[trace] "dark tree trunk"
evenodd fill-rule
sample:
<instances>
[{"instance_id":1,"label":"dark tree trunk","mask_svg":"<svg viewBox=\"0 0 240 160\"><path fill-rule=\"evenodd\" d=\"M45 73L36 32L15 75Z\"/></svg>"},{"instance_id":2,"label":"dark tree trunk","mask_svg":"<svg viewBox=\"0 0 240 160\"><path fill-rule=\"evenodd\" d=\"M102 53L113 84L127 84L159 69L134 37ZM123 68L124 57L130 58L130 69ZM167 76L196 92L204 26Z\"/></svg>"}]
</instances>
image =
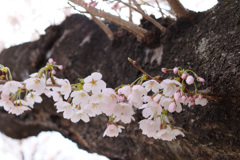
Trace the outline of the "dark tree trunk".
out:
<instances>
[{"instance_id":1,"label":"dark tree trunk","mask_svg":"<svg viewBox=\"0 0 240 160\"><path fill-rule=\"evenodd\" d=\"M210 89L212 95L217 97L217 101L210 101L207 106L184 107L184 111L179 114L172 114L173 125L181 127L186 135L171 142L151 139L141 134L137 122L142 118L140 112L135 115L136 122L125 126L125 130L116 138L102 137L108 119L104 116L99 116L91 119L90 123L80 122L76 124L62 118L62 114L57 114L52 101L46 99L41 105L36 105L34 109L19 116L7 114L4 110L0 110L0 130L7 135L14 138L24 138L32 135L36 135L41 131L53 130L61 132L64 136L76 142L79 147L91 152L95 152L105 155L111 159L130 160L150 160L197 159L201 160L210 159L240 159L240 86L240 2L236 0L222 1L211 10L194 15L195 22L189 22L181 18L174 24L167 20L160 20L169 26L169 31L165 37L154 41L154 49L148 47L139 41L132 35L110 24L111 28L115 31L115 39L112 43L95 23L80 15L74 15L67 18L60 26L52 26L47 29L46 35L42 36L38 41L27 43L4 50L0 56L0 63L7 66L12 70L14 79L23 80L31 73L36 71L46 63L49 56L65 67L60 76L65 77L76 83L76 77L86 77L94 71L100 71L109 87L116 87L123 83L130 83L141 74L127 61L127 57L134 59L151 75L161 75L161 67L172 68L176 66L193 70L206 79L205 88ZM151 28L150 24L145 22L144 26Z\"/></svg>"}]
</instances>

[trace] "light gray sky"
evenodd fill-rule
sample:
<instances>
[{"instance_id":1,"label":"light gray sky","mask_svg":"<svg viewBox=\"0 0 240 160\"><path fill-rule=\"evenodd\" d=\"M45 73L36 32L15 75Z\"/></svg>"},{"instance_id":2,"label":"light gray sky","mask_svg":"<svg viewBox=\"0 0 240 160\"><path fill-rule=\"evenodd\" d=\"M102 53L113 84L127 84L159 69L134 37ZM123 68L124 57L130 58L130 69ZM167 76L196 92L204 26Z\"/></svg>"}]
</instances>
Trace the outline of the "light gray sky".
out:
<instances>
[{"instance_id":1,"label":"light gray sky","mask_svg":"<svg viewBox=\"0 0 240 160\"><path fill-rule=\"evenodd\" d=\"M58 24L62 22L66 16L72 13L77 13L72 9L68 7L67 0L8 0L6 1L2 1L0 7L0 23L1 27L0 34L0 50L4 47L9 47L10 45L14 45L29 41L38 39L40 35L45 33L44 29L53 24ZM180 0L183 4L183 5L189 9L197 11L202 11L207 9L213 6L217 3L217 0ZM135 19L139 19L139 16L136 16ZM137 23L140 20L136 20Z\"/></svg>"}]
</instances>

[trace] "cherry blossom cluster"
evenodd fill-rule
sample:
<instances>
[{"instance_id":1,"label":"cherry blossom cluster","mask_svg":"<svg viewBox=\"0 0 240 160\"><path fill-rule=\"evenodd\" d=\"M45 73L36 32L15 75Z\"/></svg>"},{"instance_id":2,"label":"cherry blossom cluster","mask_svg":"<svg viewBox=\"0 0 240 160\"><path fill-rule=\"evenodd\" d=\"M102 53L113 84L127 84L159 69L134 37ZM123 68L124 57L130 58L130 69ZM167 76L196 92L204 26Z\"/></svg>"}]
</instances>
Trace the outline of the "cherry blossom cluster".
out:
<instances>
[{"instance_id":1,"label":"cherry blossom cluster","mask_svg":"<svg viewBox=\"0 0 240 160\"><path fill-rule=\"evenodd\" d=\"M69 80L55 77L56 70L62 70L62 66L57 64L50 58L47 65L39 70L39 72L31 74L30 77L22 82L14 81L11 76L10 71L7 67L0 65L0 76L1 80L0 91L1 95L0 104L7 112L18 115L22 114L24 111L32 109L35 103L42 103L41 95L45 95L54 100L57 112L63 112L63 117L70 120L75 123L81 120L85 122L89 122L91 118L104 113L108 118L107 127L103 136L116 137L124 130L123 124L128 124L135 120L134 115L137 110L140 110L144 118L139 122L139 126L143 134L149 137L170 141L174 139L179 135L185 136L183 132L174 128L168 118L167 114L175 112L180 113L183 105L190 106L197 104L204 106L208 101L202 94L198 93L196 86L195 79L200 82L204 82L204 79L198 76L192 71L179 68L169 69L164 68L161 70L165 73L171 71L178 76L173 79L166 79L162 81L158 78L151 78L149 81L149 76L145 74L137 79L132 84L126 85L122 85L115 89L106 87L106 83L102 79L101 73L95 72L83 79L79 78L79 83L74 84L70 84ZM187 87L194 84L195 88L195 92L191 93Z\"/></svg>"}]
</instances>

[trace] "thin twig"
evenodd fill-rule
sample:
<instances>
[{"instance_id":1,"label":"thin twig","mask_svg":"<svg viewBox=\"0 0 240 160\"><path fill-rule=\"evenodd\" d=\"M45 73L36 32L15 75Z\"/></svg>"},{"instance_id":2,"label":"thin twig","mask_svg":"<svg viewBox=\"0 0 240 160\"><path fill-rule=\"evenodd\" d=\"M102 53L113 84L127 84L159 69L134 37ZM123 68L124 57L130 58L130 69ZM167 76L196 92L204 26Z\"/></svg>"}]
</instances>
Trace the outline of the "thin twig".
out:
<instances>
[{"instance_id":1,"label":"thin twig","mask_svg":"<svg viewBox=\"0 0 240 160\"><path fill-rule=\"evenodd\" d=\"M114 23L120 26L137 36L138 38L143 39L148 32L147 30L136 25L130 22L124 20L119 17L113 15L105 12L102 10L97 9L91 6L83 6L87 4L82 0L70 0L71 2L80 6L84 8L85 8L86 11L91 14L98 17L101 17Z\"/></svg>"},{"instance_id":2,"label":"thin twig","mask_svg":"<svg viewBox=\"0 0 240 160\"><path fill-rule=\"evenodd\" d=\"M112 31L101 21L97 19L94 15L90 14L91 15L93 20L94 20L97 25L98 23L98 25L106 34L111 41L114 39L114 35ZM78 10L77 8L70 3L68 2L69 5L75 10L81 13L83 13L83 12L83 11ZM88 12L84 12L84 14L85 13L86 13Z\"/></svg>"},{"instance_id":3,"label":"thin twig","mask_svg":"<svg viewBox=\"0 0 240 160\"><path fill-rule=\"evenodd\" d=\"M137 69L147 76L147 78L153 79L160 83L162 82L162 81L158 79L151 76L147 73L138 65L136 61L135 61L130 58L128 58L129 62L133 64Z\"/></svg>"},{"instance_id":4,"label":"thin twig","mask_svg":"<svg viewBox=\"0 0 240 160\"><path fill-rule=\"evenodd\" d=\"M135 5L137 8L136 8L132 6L127 3L121 1L121 0L117 0L122 3L128 7L131 8L142 15L144 18L152 23L157 27L163 32L167 31L166 30L166 28L162 26L162 25L152 18L146 14L145 13L141 8L139 4L134 0L132 0Z\"/></svg>"},{"instance_id":5,"label":"thin twig","mask_svg":"<svg viewBox=\"0 0 240 160\"><path fill-rule=\"evenodd\" d=\"M132 19L132 10L129 6L129 21L132 22L133 22ZM131 7L131 1L133 0L129 0L129 4Z\"/></svg>"},{"instance_id":6,"label":"thin twig","mask_svg":"<svg viewBox=\"0 0 240 160\"><path fill-rule=\"evenodd\" d=\"M157 5L160 12L162 16L163 18L165 14L163 13L159 3L158 0L155 0L155 2Z\"/></svg>"}]
</instances>

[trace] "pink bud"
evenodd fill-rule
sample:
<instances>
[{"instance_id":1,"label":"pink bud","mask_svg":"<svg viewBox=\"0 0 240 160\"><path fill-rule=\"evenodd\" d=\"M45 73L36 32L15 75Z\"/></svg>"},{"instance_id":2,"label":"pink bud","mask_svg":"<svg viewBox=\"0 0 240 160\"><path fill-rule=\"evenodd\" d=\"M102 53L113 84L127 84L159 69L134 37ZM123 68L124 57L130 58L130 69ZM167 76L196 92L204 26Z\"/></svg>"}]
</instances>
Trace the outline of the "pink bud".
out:
<instances>
[{"instance_id":1,"label":"pink bud","mask_svg":"<svg viewBox=\"0 0 240 160\"><path fill-rule=\"evenodd\" d=\"M181 77L183 79L185 79L187 76L187 74L183 73Z\"/></svg>"},{"instance_id":2,"label":"pink bud","mask_svg":"<svg viewBox=\"0 0 240 160\"><path fill-rule=\"evenodd\" d=\"M191 102L191 106L195 105L195 102Z\"/></svg>"},{"instance_id":3,"label":"pink bud","mask_svg":"<svg viewBox=\"0 0 240 160\"><path fill-rule=\"evenodd\" d=\"M118 97L119 102L123 102L125 98L123 97L125 96L119 96L119 99Z\"/></svg>"},{"instance_id":4,"label":"pink bud","mask_svg":"<svg viewBox=\"0 0 240 160\"><path fill-rule=\"evenodd\" d=\"M185 103L187 99L186 96L182 96L181 99L182 102Z\"/></svg>"},{"instance_id":5,"label":"pink bud","mask_svg":"<svg viewBox=\"0 0 240 160\"><path fill-rule=\"evenodd\" d=\"M201 82L205 82L205 80L201 77L197 77L197 81Z\"/></svg>"},{"instance_id":6,"label":"pink bud","mask_svg":"<svg viewBox=\"0 0 240 160\"><path fill-rule=\"evenodd\" d=\"M52 73L53 75L57 73L53 70L51 73Z\"/></svg>"},{"instance_id":7,"label":"pink bud","mask_svg":"<svg viewBox=\"0 0 240 160\"><path fill-rule=\"evenodd\" d=\"M203 97L203 95L201 93L199 96L199 99L202 99Z\"/></svg>"},{"instance_id":8,"label":"pink bud","mask_svg":"<svg viewBox=\"0 0 240 160\"><path fill-rule=\"evenodd\" d=\"M61 70L64 68L62 67L64 66L60 65L57 67Z\"/></svg>"},{"instance_id":9,"label":"pink bud","mask_svg":"<svg viewBox=\"0 0 240 160\"><path fill-rule=\"evenodd\" d=\"M198 97L195 95L194 94L193 99L196 99Z\"/></svg>"},{"instance_id":10,"label":"pink bud","mask_svg":"<svg viewBox=\"0 0 240 160\"><path fill-rule=\"evenodd\" d=\"M168 108L168 111L172 113L173 112L176 110L176 106L175 102L174 102L170 103L170 104Z\"/></svg>"},{"instance_id":11,"label":"pink bud","mask_svg":"<svg viewBox=\"0 0 240 160\"><path fill-rule=\"evenodd\" d=\"M51 58L47 61L51 64L55 63L54 62L52 58Z\"/></svg>"},{"instance_id":12,"label":"pink bud","mask_svg":"<svg viewBox=\"0 0 240 160\"><path fill-rule=\"evenodd\" d=\"M167 68L163 68L160 70L164 73L167 73Z\"/></svg>"},{"instance_id":13,"label":"pink bud","mask_svg":"<svg viewBox=\"0 0 240 160\"><path fill-rule=\"evenodd\" d=\"M93 7L97 6L97 4L99 3L95 2L90 5Z\"/></svg>"},{"instance_id":14,"label":"pink bud","mask_svg":"<svg viewBox=\"0 0 240 160\"><path fill-rule=\"evenodd\" d=\"M191 75L187 77L186 82L189 86L190 85L194 83L194 80L193 75L192 77Z\"/></svg>"},{"instance_id":15,"label":"pink bud","mask_svg":"<svg viewBox=\"0 0 240 160\"><path fill-rule=\"evenodd\" d=\"M193 101L193 97L189 97L188 99L189 101Z\"/></svg>"},{"instance_id":16,"label":"pink bud","mask_svg":"<svg viewBox=\"0 0 240 160\"><path fill-rule=\"evenodd\" d=\"M178 68L176 66L173 70L173 73L176 74L178 73Z\"/></svg>"}]
</instances>

